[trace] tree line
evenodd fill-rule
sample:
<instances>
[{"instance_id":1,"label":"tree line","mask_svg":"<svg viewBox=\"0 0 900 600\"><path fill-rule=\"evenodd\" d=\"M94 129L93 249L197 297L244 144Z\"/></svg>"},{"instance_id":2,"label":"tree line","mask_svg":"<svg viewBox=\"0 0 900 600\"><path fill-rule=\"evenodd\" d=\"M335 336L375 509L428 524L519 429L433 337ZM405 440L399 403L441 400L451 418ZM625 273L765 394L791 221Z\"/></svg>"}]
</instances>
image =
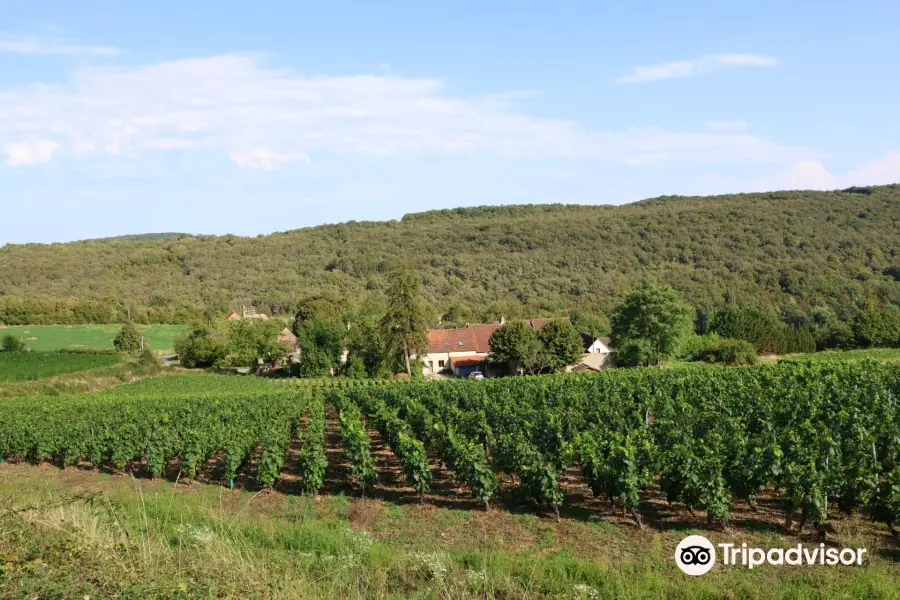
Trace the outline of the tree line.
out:
<instances>
[{"instance_id":1,"label":"tree line","mask_svg":"<svg viewBox=\"0 0 900 600\"><path fill-rule=\"evenodd\" d=\"M578 362L584 350L584 337L610 336L619 366L650 366L673 360L731 364L753 364L762 353L785 354L814 352L820 343L828 347L900 347L900 308L873 309L858 313L850 324L793 324L762 308L740 302L729 292L717 307L692 308L673 287L645 282L632 289L607 315L574 311L566 318L553 319L538 329L523 320L510 320L491 333L489 363L505 368L509 374L557 373ZM296 337L299 360L291 361L292 349L278 339L285 326L283 321L255 319L195 324L175 346L182 364L189 367L275 366L309 378L343 375L354 379L421 376L421 358L426 352L429 323L420 278L414 271L399 270L391 274L384 313L377 317L355 314L346 301L332 297L304 298L290 326Z\"/></svg>"}]
</instances>

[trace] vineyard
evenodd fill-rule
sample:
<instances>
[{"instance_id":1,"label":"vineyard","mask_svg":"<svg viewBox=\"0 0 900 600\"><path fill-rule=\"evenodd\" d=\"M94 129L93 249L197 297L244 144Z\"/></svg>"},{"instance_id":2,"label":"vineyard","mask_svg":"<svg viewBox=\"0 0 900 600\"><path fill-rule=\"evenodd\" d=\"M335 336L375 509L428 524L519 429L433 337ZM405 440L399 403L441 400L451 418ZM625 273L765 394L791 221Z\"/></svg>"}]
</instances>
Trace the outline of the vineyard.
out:
<instances>
[{"instance_id":1,"label":"vineyard","mask_svg":"<svg viewBox=\"0 0 900 600\"><path fill-rule=\"evenodd\" d=\"M110 353L54 352L32 352L20 353L2 352L0 356L0 382L11 381L24 381L48 378L53 376L109 366L115 364L120 360L120 356Z\"/></svg>"},{"instance_id":2,"label":"vineyard","mask_svg":"<svg viewBox=\"0 0 900 600\"><path fill-rule=\"evenodd\" d=\"M559 480L566 470L576 465L593 493L617 504L641 525L640 494L657 486L669 501L706 511L708 523L727 523L735 499L754 504L762 492L777 490L785 504L788 528L799 512L799 529L810 523L821 532L831 505L847 513L861 510L893 529L900 518L900 367L866 362L730 368L618 371L595 377L562 376L395 386L330 394L337 406L360 407L385 436L402 463L410 485L422 494L428 487L421 447L436 454L444 465L479 500L488 504L498 489L498 473L511 477L521 495L557 510L564 499Z\"/></svg>"},{"instance_id":3,"label":"vineyard","mask_svg":"<svg viewBox=\"0 0 900 600\"><path fill-rule=\"evenodd\" d=\"M829 511L861 512L893 529L900 517L900 366L856 360L848 363L802 363L740 368L711 367L676 370L640 369L611 371L599 376L566 375L465 381L380 384L344 380L338 385L300 385L293 381L213 376L172 376L148 380L93 395L0 400L0 454L4 459L51 461L63 466L83 461L122 469L136 464L155 477L174 471L181 477L192 477L205 468L226 485L245 481L272 487L283 472L289 447L299 448L298 471L303 490L313 494L323 489L326 469L326 414L340 435L348 482L363 496L379 479L374 452L376 440L388 447L400 466L401 476L422 501L441 468L466 489L474 501L489 509L499 498L513 495L558 512L565 499L563 479L574 472L595 495L613 503L641 527L648 517L641 512L642 496L649 491L663 493L668 500L705 513L709 525L726 525L736 500L753 506L762 495L778 495L785 507L788 528L799 518L799 530L810 524L823 535Z\"/></svg>"}]
</instances>

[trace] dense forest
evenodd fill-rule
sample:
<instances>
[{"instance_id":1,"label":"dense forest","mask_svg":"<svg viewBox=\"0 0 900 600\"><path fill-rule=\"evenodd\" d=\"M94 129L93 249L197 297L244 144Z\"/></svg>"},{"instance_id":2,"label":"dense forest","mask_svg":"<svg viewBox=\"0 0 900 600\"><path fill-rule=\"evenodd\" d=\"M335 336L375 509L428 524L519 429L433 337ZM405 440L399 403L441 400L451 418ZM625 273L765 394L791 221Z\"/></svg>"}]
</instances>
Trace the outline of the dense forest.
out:
<instances>
[{"instance_id":1,"label":"dense forest","mask_svg":"<svg viewBox=\"0 0 900 600\"><path fill-rule=\"evenodd\" d=\"M6 324L120 322L129 312L135 321L183 322L249 304L266 313L292 315L302 299L319 294L343 298L362 312L379 313L388 272L401 265L418 271L434 321L460 322L520 316L552 316L574 309L596 312L608 311L639 281L669 283L694 307L719 306L727 292L741 302L770 310L788 321L802 321L812 315L847 321L864 309L900 304L900 184L829 192L798 191L701 197L661 197L620 206L540 205L463 208L405 215L400 221L346 223L305 228L254 237L164 234L105 239L53 244L6 245L0 248L0 320Z\"/></svg>"}]
</instances>

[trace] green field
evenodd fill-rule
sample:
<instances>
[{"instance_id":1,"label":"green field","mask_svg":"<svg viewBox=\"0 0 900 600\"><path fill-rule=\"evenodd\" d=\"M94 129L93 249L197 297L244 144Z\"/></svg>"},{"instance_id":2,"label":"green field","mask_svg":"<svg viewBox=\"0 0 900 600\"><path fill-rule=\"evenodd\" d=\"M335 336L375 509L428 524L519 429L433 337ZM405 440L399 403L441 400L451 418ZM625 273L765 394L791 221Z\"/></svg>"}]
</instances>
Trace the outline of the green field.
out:
<instances>
[{"instance_id":1,"label":"green field","mask_svg":"<svg viewBox=\"0 0 900 600\"><path fill-rule=\"evenodd\" d=\"M900 362L900 348L871 348L869 349L841 350L827 350L814 353L783 357L781 360L791 362L810 361L814 362L823 361L845 361L874 360L886 362Z\"/></svg>"},{"instance_id":2,"label":"green field","mask_svg":"<svg viewBox=\"0 0 900 600\"><path fill-rule=\"evenodd\" d=\"M50 326L34 325L32 326L12 326L0 328L0 337L10 334L25 341L26 347L34 351L49 351L69 349L112 349L114 338L122 325L94 325ZM185 325L159 325L143 326L139 325L138 329L145 336L147 344L152 351L168 351L173 349L176 341L184 329Z\"/></svg>"},{"instance_id":3,"label":"green field","mask_svg":"<svg viewBox=\"0 0 900 600\"><path fill-rule=\"evenodd\" d=\"M121 356L114 354L102 354L67 352L44 352L10 353L0 353L0 382L13 381L23 381L43 379L67 373L72 373L114 365L121 360Z\"/></svg>"}]
</instances>

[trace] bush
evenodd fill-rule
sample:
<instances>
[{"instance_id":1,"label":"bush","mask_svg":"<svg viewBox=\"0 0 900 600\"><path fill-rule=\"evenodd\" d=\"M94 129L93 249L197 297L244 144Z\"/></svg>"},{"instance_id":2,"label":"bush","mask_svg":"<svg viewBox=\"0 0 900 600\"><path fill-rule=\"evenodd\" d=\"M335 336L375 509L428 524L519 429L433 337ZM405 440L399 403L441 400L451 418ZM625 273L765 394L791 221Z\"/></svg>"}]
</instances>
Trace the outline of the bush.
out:
<instances>
[{"instance_id":1,"label":"bush","mask_svg":"<svg viewBox=\"0 0 900 600\"><path fill-rule=\"evenodd\" d=\"M113 341L113 345L117 351L134 354L140 353L141 347L141 335L132 323L126 323L122 328Z\"/></svg>"},{"instance_id":2,"label":"bush","mask_svg":"<svg viewBox=\"0 0 900 600\"><path fill-rule=\"evenodd\" d=\"M700 360L712 363L722 363L730 365L744 365L755 364L757 360L757 356L755 348L750 342L743 340L720 339L712 342L700 353Z\"/></svg>"},{"instance_id":3,"label":"bush","mask_svg":"<svg viewBox=\"0 0 900 600\"><path fill-rule=\"evenodd\" d=\"M701 360L702 356L709 347L720 339L718 335L713 333L702 335L693 334L685 337L679 347L676 357L681 360L686 360L690 361Z\"/></svg>"},{"instance_id":4,"label":"bush","mask_svg":"<svg viewBox=\"0 0 900 600\"><path fill-rule=\"evenodd\" d=\"M213 338L213 332L207 327L203 325L196 325L175 344L175 351L178 356L181 365L188 368L206 368L214 366L226 356L226 350L224 344Z\"/></svg>"},{"instance_id":5,"label":"bush","mask_svg":"<svg viewBox=\"0 0 900 600\"><path fill-rule=\"evenodd\" d=\"M150 349L150 348L145 345L145 350L141 353L140 358L141 365L149 366L159 366L160 362Z\"/></svg>"},{"instance_id":6,"label":"bush","mask_svg":"<svg viewBox=\"0 0 900 600\"><path fill-rule=\"evenodd\" d=\"M24 351L26 345L12 334L7 334L2 339L2 343L0 346L4 352L19 352Z\"/></svg>"}]
</instances>

